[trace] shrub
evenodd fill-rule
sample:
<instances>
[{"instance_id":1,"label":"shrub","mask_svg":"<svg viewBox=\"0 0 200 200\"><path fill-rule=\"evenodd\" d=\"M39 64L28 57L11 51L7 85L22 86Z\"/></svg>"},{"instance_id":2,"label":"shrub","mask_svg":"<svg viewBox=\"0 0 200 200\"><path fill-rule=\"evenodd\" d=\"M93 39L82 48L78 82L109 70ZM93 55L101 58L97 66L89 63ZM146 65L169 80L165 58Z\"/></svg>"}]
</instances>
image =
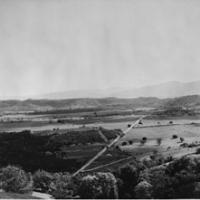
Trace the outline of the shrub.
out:
<instances>
[{"instance_id":1,"label":"shrub","mask_svg":"<svg viewBox=\"0 0 200 200\"><path fill-rule=\"evenodd\" d=\"M174 159L170 154L169 156L165 158L164 162L167 163L173 161Z\"/></svg>"},{"instance_id":2,"label":"shrub","mask_svg":"<svg viewBox=\"0 0 200 200\"><path fill-rule=\"evenodd\" d=\"M180 137L180 142L182 143L184 140L184 138Z\"/></svg>"},{"instance_id":3,"label":"shrub","mask_svg":"<svg viewBox=\"0 0 200 200\"><path fill-rule=\"evenodd\" d=\"M1 169L0 176L1 185L2 189L8 192L24 193L32 191L33 185L33 183L31 175L26 173L25 171L17 167L13 166L8 166L6 167Z\"/></svg>"},{"instance_id":4,"label":"shrub","mask_svg":"<svg viewBox=\"0 0 200 200\"><path fill-rule=\"evenodd\" d=\"M200 148L199 148L197 149L196 150L196 154L200 154Z\"/></svg>"},{"instance_id":5,"label":"shrub","mask_svg":"<svg viewBox=\"0 0 200 200\"><path fill-rule=\"evenodd\" d=\"M143 199L147 199L152 197L152 185L150 184L146 181L144 181L140 182L140 183L136 185L135 190L135 198Z\"/></svg>"},{"instance_id":6,"label":"shrub","mask_svg":"<svg viewBox=\"0 0 200 200\"><path fill-rule=\"evenodd\" d=\"M189 144L187 143L184 143L180 144L180 146L181 147L185 148L189 146Z\"/></svg>"},{"instance_id":7,"label":"shrub","mask_svg":"<svg viewBox=\"0 0 200 200\"><path fill-rule=\"evenodd\" d=\"M117 176L119 179L118 178L119 194L120 198L134 198L134 187L137 185L138 181L139 174L139 170L133 165L128 164L120 168L118 172L117 171Z\"/></svg>"},{"instance_id":8,"label":"shrub","mask_svg":"<svg viewBox=\"0 0 200 200\"><path fill-rule=\"evenodd\" d=\"M183 157L179 159L174 161L167 166L166 171L166 175L167 173L170 177L171 181L171 187L175 188L174 189L174 198L193 198L195 187L195 182L198 182L199 178L199 167L200 163L198 158L192 157Z\"/></svg>"},{"instance_id":9,"label":"shrub","mask_svg":"<svg viewBox=\"0 0 200 200\"><path fill-rule=\"evenodd\" d=\"M147 141L147 137L143 137L142 139L143 141Z\"/></svg>"},{"instance_id":10,"label":"shrub","mask_svg":"<svg viewBox=\"0 0 200 200\"><path fill-rule=\"evenodd\" d=\"M174 134L173 136L172 134L172 139L177 139L178 137L178 136Z\"/></svg>"},{"instance_id":11,"label":"shrub","mask_svg":"<svg viewBox=\"0 0 200 200\"><path fill-rule=\"evenodd\" d=\"M128 128L131 127L131 124L128 124L127 126Z\"/></svg>"},{"instance_id":12,"label":"shrub","mask_svg":"<svg viewBox=\"0 0 200 200\"><path fill-rule=\"evenodd\" d=\"M168 184L169 182L169 178L165 173L165 169L167 169L163 166L158 166L160 167L154 167L150 169L144 170L141 174L139 180L142 181L146 181L150 184L152 185L152 194L151 192L152 198L164 199L162 198L172 198L171 188Z\"/></svg>"},{"instance_id":13,"label":"shrub","mask_svg":"<svg viewBox=\"0 0 200 200\"><path fill-rule=\"evenodd\" d=\"M187 145L189 146L187 147L192 148L198 146L198 145L193 142Z\"/></svg>"},{"instance_id":14,"label":"shrub","mask_svg":"<svg viewBox=\"0 0 200 200\"><path fill-rule=\"evenodd\" d=\"M87 175L81 179L81 182L78 191L79 196L80 194L80 198L87 199L113 199L118 198L118 193L117 188L116 179L112 173L104 173L98 172L98 173L91 175Z\"/></svg>"},{"instance_id":15,"label":"shrub","mask_svg":"<svg viewBox=\"0 0 200 200\"><path fill-rule=\"evenodd\" d=\"M126 143L125 141L120 144L123 146L127 145L127 141Z\"/></svg>"},{"instance_id":16,"label":"shrub","mask_svg":"<svg viewBox=\"0 0 200 200\"><path fill-rule=\"evenodd\" d=\"M147 142L147 138L145 137L144 136L140 142L142 146L143 145Z\"/></svg>"},{"instance_id":17,"label":"shrub","mask_svg":"<svg viewBox=\"0 0 200 200\"><path fill-rule=\"evenodd\" d=\"M70 175L68 174L57 173L55 174L54 175L54 181L51 185L51 194L54 198L59 199L72 199L74 194L73 189L73 185L71 180L72 180Z\"/></svg>"},{"instance_id":18,"label":"shrub","mask_svg":"<svg viewBox=\"0 0 200 200\"><path fill-rule=\"evenodd\" d=\"M200 182L195 182L194 187L194 198L195 198L199 199L200 197Z\"/></svg>"},{"instance_id":19,"label":"shrub","mask_svg":"<svg viewBox=\"0 0 200 200\"><path fill-rule=\"evenodd\" d=\"M162 138L157 138L157 140L156 140L158 145L160 146L162 142Z\"/></svg>"},{"instance_id":20,"label":"shrub","mask_svg":"<svg viewBox=\"0 0 200 200\"><path fill-rule=\"evenodd\" d=\"M131 183L132 185L136 185L138 176L139 176L138 171L135 166L131 165L127 164L129 165L126 165L120 168L119 171L119 178L121 178L125 184L129 185Z\"/></svg>"},{"instance_id":21,"label":"shrub","mask_svg":"<svg viewBox=\"0 0 200 200\"><path fill-rule=\"evenodd\" d=\"M39 170L35 172L33 176L34 186L35 189L42 192L50 192L51 187L50 187L52 183L54 176L49 173L43 170Z\"/></svg>"},{"instance_id":22,"label":"shrub","mask_svg":"<svg viewBox=\"0 0 200 200\"><path fill-rule=\"evenodd\" d=\"M133 144L133 141L131 140L128 141L130 146L131 145Z\"/></svg>"}]
</instances>

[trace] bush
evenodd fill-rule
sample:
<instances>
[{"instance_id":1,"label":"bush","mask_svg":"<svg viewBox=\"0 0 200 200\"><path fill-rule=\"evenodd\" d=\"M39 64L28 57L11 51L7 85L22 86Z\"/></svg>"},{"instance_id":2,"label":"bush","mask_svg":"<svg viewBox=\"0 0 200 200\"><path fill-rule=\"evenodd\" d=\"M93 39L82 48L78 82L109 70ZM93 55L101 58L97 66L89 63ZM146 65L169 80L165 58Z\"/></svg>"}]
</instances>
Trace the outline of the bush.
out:
<instances>
[{"instance_id":1,"label":"bush","mask_svg":"<svg viewBox=\"0 0 200 200\"><path fill-rule=\"evenodd\" d=\"M0 176L1 185L2 189L8 192L24 193L32 191L33 185L33 183L31 175L26 173L25 171L17 167L13 166L8 166L6 167L1 169Z\"/></svg>"},{"instance_id":2,"label":"bush","mask_svg":"<svg viewBox=\"0 0 200 200\"><path fill-rule=\"evenodd\" d=\"M180 144L180 147L186 148L190 145L187 143L184 143Z\"/></svg>"},{"instance_id":3,"label":"bush","mask_svg":"<svg viewBox=\"0 0 200 200\"><path fill-rule=\"evenodd\" d=\"M150 184L146 181L144 181L140 182L137 186L136 184L135 191L135 198L143 199L147 199L152 197L152 185Z\"/></svg>"},{"instance_id":4,"label":"bush","mask_svg":"<svg viewBox=\"0 0 200 200\"><path fill-rule=\"evenodd\" d=\"M177 139L179 137L176 135L172 135L172 139Z\"/></svg>"},{"instance_id":5,"label":"bush","mask_svg":"<svg viewBox=\"0 0 200 200\"><path fill-rule=\"evenodd\" d=\"M162 142L162 138L157 138L157 144L160 146Z\"/></svg>"},{"instance_id":6,"label":"bush","mask_svg":"<svg viewBox=\"0 0 200 200\"><path fill-rule=\"evenodd\" d=\"M180 137L180 142L182 143L184 140L184 138Z\"/></svg>"},{"instance_id":7,"label":"bush","mask_svg":"<svg viewBox=\"0 0 200 200\"><path fill-rule=\"evenodd\" d=\"M88 175L82 178L81 181L78 191L78 193L80 196L80 198L87 199L114 199L118 198L117 184L115 183L117 182L113 174L111 173L102 173L100 172L93 175Z\"/></svg>"},{"instance_id":8,"label":"bush","mask_svg":"<svg viewBox=\"0 0 200 200\"><path fill-rule=\"evenodd\" d=\"M121 167L117 173L118 180L119 194L120 198L134 198L134 187L137 185L138 181L139 174L139 170L133 165L132 165L129 164L122 167Z\"/></svg>"},{"instance_id":9,"label":"bush","mask_svg":"<svg viewBox=\"0 0 200 200\"><path fill-rule=\"evenodd\" d=\"M142 139L143 141L147 141L147 137L143 137Z\"/></svg>"},{"instance_id":10,"label":"bush","mask_svg":"<svg viewBox=\"0 0 200 200\"><path fill-rule=\"evenodd\" d=\"M51 188L51 184L52 184L54 178L53 175L52 175L49 173L43 170L39 170L35 172L33 176L34 186L35 189L42 192L48 192L46 193L50 192Z\"/></svg>"},{"instance_id":11,"label":"bush","mask_svg":"<svg viewBox=\"0 0 200 200\"><path fill-rule=\"evenodd\" d=\"M72 180L70 175L68 174L57 173L55 174L54 175L54 181L51 185L51 194L54 198L59 199L72 199L74 194L73 189L73 185L71 180Z\"/></svg>"},{"instance_id":12,"label":"bush","mask_svg":"<svg viewBox=\"0 0 200 200\"><path fill-rule=\"evenodd\" d=\"M170 195L172 195L171 188L169 184L169 178L165 173L166 168L164 166L160 166L158 167L154 167L150 169L144 170L141 174L139 180L142 181L147 181L148 183L152 185L152 194L151 192L152 198L161 199L170 198L174 197ZM137 191L138 193L139 193L139 191Z\"/></svg>"},{"instance_id":13,"label":"bush","mask_svg":"<svg viewBox=\"0 0 200 200\"><path fill-rule=\"evenodd\" d=\"M147 138L145 137L144 136L140 142L142 146L143 145L147 142Z\"/></svg>"},{"instance_id":14,"label":"bush","mask_svg":"<svg viewBox=\"0 0 200 200\"><path fill-rule=\"evenodd\" d=\"M199 148L197 149L196 150L196 154L200 154L200 148Z\"/></svg>"},{"instance_id":15,"label":"bush","mask_svg":"<svg viewBox=\"0 0 200 200\"><path fill-rule=\"evenodd\" d=\"M125 141L120 144L123 146L127 145L127 141L126 143Z\"/></svg>"},{"instance_id":16,"label":"bush","mask_svg":"<svg viewBox=\"0 0 200 200\"><path fill-rule=\"evenodd\" d=\"M131 145L133 144L133 141L131 140L128 141L130 146Z\"/></svg>"},{"instance_id":17,"label":"bush","mask_svg":"<svg viewBox=\"0 0 200 200\"><path fill-rule=\"evenodd\" d=\"M169 156L165 158L164 162L167 163L173 161L174 159L170 154Z\"/></svg>"}]
</instances>

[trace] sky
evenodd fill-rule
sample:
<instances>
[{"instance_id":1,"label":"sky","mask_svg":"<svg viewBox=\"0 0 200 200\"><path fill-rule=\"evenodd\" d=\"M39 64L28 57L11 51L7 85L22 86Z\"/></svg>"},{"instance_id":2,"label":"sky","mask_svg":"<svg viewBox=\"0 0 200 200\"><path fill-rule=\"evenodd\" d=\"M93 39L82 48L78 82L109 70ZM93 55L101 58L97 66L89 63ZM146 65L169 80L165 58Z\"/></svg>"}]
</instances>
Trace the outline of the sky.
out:
<instances>
[{"instance_id":1,"label":"sky","mask_svg":"<svg viewBox=\"0 0 200 200\"><path fill-rule=\"evenodd\" d=\"M138 87L172 81L182 81L187 82L199 80L200 68L200 0L5 0L0 0L0 97L25 96L63 91L88 89L123 88Z\"/></svg>"}]
</instances>

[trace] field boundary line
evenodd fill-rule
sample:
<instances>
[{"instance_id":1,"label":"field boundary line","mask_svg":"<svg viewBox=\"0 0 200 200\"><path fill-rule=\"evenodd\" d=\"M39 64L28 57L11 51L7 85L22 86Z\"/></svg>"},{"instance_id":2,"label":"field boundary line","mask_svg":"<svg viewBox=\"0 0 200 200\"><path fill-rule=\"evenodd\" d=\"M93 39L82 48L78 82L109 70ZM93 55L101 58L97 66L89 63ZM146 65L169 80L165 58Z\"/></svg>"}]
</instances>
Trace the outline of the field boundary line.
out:
<instances>
[{"instance_id":1,"label":"field boundary line","mask_svg":"<svg viewBox=\"0 0 200 200\"><path fill-rule=\"evenodd\" d=\"M91 159L77 171L71 176L75 176L79 173L83 171L97 159L102 155L110 148L114 145L122 138L133 128L139 123L140 123L143 118L147 116L143 116L141 117L136 121L128 128L124 131L123 130L123 135L118 135L111 143L107 145L99 152Z\"/></svg>"},{"instance_id":2,"label":"field boundary line","mask_svg":"<svg viewBox=\"0 0 200 200\"><path fill-rule=\"evenodd\" d=\"M88 172L92 171L105 167L118 163L122 161L129 160L131 158L133 158L133 156L129 156L129 157L117 160L118 161L114 161L110 163L98 166L87 170L82 171L84 172Z\"/></svg>"},{"instance_id":3,"label":"field boundary line","mask_svg":"<svg viewBox=\"0 0 200 200\"><path fill-rule=\"evenodd\" d=\"M102 133L102 132L98 127L98 130L97 131L101 138L103 139L105 143L108 143L109 141L106 136Z\"/></svg>"}]
</instances>

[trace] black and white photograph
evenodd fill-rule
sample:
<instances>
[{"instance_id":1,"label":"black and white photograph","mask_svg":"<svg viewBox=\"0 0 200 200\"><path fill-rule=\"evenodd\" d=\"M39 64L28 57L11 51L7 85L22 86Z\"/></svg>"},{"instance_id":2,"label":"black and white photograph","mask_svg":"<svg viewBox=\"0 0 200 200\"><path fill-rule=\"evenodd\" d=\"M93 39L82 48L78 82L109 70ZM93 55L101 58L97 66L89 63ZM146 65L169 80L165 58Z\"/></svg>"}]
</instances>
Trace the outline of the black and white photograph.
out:
<instances>
[{"instance_id":1,"label":"black and white photograph","mask_svg":"<svg viewBox=\"0 0 200 200\"><path fill-rule=\"evenodd\" d=\"M187 199L200 199L200 0L0 0L0 199Z\"/></svg>"}]
</instances>

